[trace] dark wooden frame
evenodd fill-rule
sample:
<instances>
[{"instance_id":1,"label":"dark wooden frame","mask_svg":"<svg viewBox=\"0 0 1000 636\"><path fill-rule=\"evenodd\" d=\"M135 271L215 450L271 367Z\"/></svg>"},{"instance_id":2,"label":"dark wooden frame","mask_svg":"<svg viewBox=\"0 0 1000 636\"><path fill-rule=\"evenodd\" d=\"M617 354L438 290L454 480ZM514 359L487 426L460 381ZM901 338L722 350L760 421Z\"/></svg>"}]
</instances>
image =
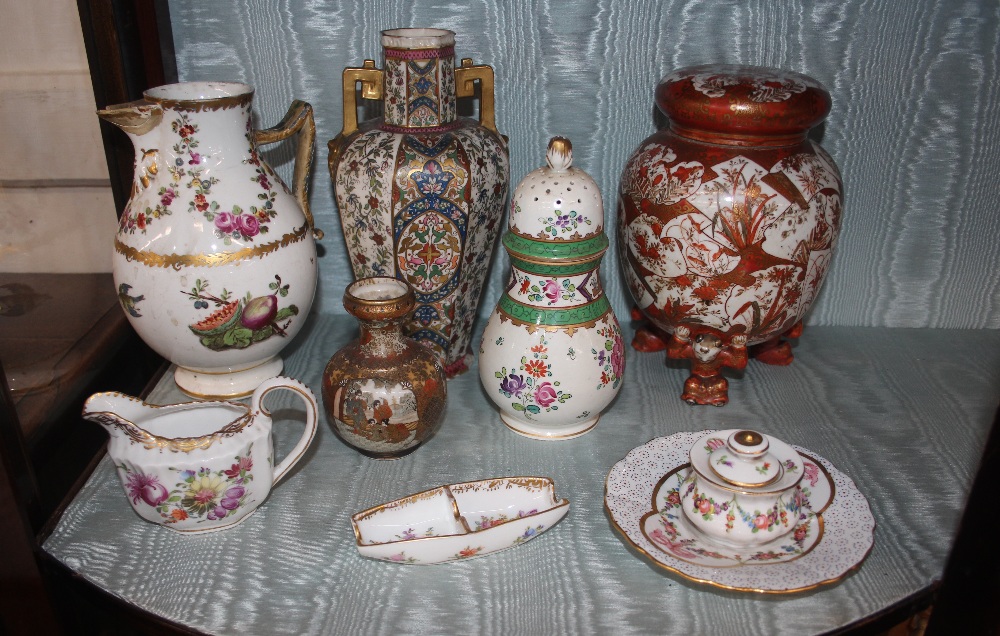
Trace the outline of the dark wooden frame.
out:
<instances>
[{"instance_id":1,"label":"dark wooden frame","mask_svg":"<svg viewBox=\"0 0 1000 636\"><path fill-rule=\"evenodd\" d=\"M38 440L26 440L0 363L0 514L0 543L3 547L3 557L0 561L0 634L119 633L104 627L119 623L116 617L102 625L91 620L98 615L87 605L72 601L75 594L65 582L69 577L53 576L54 568L40 547L55 521L103 456L100 441L83 448L69 435L67 444L55 449L57 465L62 452L73 456L56 490L38 477ZM94 88L95 108L139 98L145 89L177 80L167 0L78 0L78 10ZM109 342L108 361L78 397L81 401L89 392L113 387L137 393L151 376L150 389L166 367L132 332L122 341ZM116 207L119 214L128 199L133 177L133 149L127 137L113 126L103 125L102 133ZM76 407L70 407L58 423L75 432L83 428ZM64 486L70 490L60 504Z\"/></svg>"},{"instance_id":2,"label":"dark wooden frame","mask_svg":"<svg viewBox=\"0 0 1000 636\"><path fill-rule=\"evenodd\" d=\"M100 109L112 105L140 99L145 89L178 81L167 0L77 0L86 51L90 67L96 108ZM126 135L109 123L101 121L101 129L116 209L120 213L128 200L133 179L134 150Z\"/></svg>"}]
</instances>

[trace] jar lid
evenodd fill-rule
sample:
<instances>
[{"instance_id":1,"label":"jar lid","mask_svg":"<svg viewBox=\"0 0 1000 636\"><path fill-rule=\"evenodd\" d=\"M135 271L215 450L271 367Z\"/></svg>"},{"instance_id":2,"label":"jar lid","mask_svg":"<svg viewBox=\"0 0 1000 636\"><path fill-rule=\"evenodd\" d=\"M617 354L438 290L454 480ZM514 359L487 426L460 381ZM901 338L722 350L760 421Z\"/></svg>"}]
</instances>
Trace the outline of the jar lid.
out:
<instances>
[{"instance_id":1,"label":"jar lid","mask_svg":"<svg viewBox=\"0 0 1000 636\"><path fill-rule=\"evenodd\" d=\"M547 165L531 172L519 183L512 196L509 228L511 232L523 238L546 243L560 243L592 239L604 233L604 210L599 186L587 173L573 165L572 145L569 139L554 136L549 142L546 157Z\"/></svg>"},{"instance_id":2,"label":"jar lid","mask_svg":"<svg viewBox=\"0 0 1000 636\"><path fill-rule=\"evenodd\" d=\"M782 491L796 486L803 476L803 465L801 457L791 446L777 439L752 430L736 429L725 431L719 431L705 436L693 445L690 451L692 467L699 475L726 489L757 493Z\"/></svg>"},{"instance_id":3,"label":"jar lid","mask_svg":"<svg viewBox=\"0 0 1000 636\"><path fill-rule=\"evenodd\" d=\"M669 119L676 134L711 141L704 133L721 135L724 144L726 135L769 136L802 138L809 129L822 122L830 111L832 101L829 93L817 80L799 73L763 67L715 64L682 68L671 73L659 82L656 91L656 104Z\"/></svg>"}]
</instances>

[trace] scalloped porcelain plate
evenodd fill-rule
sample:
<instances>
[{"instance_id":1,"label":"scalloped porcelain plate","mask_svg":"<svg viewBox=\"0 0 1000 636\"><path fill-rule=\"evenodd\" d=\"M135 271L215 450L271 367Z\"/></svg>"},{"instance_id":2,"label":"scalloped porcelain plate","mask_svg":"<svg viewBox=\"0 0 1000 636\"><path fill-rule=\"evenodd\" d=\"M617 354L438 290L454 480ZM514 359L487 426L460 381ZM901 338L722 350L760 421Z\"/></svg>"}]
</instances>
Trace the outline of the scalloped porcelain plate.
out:
<instances>
[{"instance_id":1,"label":"scalloped porcelain plate","mask_svg":"<svg viewBox=\"0 0 1000 636\"><path fill-rule=\"evenodd\" d=\"M605 506L616 528L633 546L660 566L693 581L731 590L765 593L788 593L805 591L840 580L863 562L873 545L875 523L867 501L852 481L823 458L797 446L796 450L803 455L805 474L802 487L809 503L804 517L792 533L767 544L751 548L737 548L716 543L692 527L676 505L678 492L690 469L688 453L692 444L710 431L680 433L655 439L634 449L611 469L606 480Z\"/></svg>"},{"instance_id":2,"label":"scalloped porcelain plate","mask_svg":"<svg viewBox=\"0 0 1000 636\"><path fill-rule=\"evenodd\" d=\"M569 501L555 498L553 480L545 477L505 477L446 485L418 493L353 514L352 520L358 551L364 556L389 562L405 564L436 564L482 556L525 543L553 526L569 512Z\"/></svg>"}]
</instances>

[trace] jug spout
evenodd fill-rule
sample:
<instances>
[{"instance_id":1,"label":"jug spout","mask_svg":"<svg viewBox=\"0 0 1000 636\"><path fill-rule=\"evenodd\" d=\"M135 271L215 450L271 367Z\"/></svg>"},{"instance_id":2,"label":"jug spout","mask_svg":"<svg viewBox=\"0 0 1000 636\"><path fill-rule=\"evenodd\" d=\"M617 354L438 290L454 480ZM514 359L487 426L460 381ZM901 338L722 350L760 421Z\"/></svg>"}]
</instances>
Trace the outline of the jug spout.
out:
<instances>
[{"instance_id":1,"label":"jug spout","mask_svg":"<svg viewBox=\"0 0 1000 636\"><path fill-rule=\"evenodd\" d=\"M157 127L162 119L163 113L162 107L157 104L143 99L121 104L111 105L104 109L97 111L99 117L117 126L131 136L142 136Z\"/></svg>"},{"instance_id":2,"label":"jug spout","mask_svg":"<svg viewBox=\"0 0 1000 636\"><path fill-rule=\"evenodd\" d=\"M139 430L135 423L149 407L139 399L118 393L107 392L95 394L89 397L83 407L82 418L101 424L113 438L124 434L129 430Z\"/></svg>"}]
</instances>

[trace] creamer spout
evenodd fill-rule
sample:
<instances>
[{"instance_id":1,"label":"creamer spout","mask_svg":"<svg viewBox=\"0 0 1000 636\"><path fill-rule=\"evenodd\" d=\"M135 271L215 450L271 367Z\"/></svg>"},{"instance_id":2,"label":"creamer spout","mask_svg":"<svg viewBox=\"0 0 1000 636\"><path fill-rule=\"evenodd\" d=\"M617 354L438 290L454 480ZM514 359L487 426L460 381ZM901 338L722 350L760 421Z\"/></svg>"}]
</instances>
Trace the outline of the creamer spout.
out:
<instances>
[{"instance_id":1,"label":"creamer spout","mask_svg":"<svg viewBox=\"0 0 1000 636\"><path fill-rule=\"evenodd\" d=\"M108 392L93 394L83 405L82 418L102 424L112 437L123 434L123 430L129 428L138 429L135 423L149 407L138 399L118 393Z\"/></svg>"}]
</instances>

